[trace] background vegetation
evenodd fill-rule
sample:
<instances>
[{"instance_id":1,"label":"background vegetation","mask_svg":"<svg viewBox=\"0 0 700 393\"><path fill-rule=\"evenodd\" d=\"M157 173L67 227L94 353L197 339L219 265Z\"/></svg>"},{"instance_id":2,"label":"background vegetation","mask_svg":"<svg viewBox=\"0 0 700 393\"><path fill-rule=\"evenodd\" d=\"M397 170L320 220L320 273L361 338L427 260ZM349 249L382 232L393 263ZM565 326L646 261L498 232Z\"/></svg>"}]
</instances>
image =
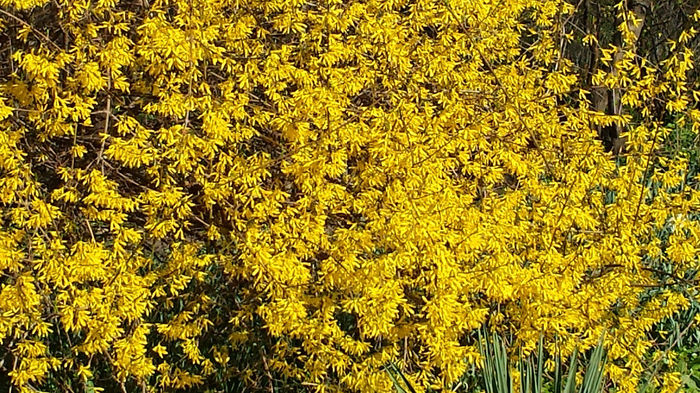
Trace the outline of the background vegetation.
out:
<instances>
[{"instance_id":1,"label":"background vegetation","mask_svg":"<svg viewBox=\"0 0 700 393\"><path fill-rule=\"evenodd\" d=\"M488 369L478 332L485 327L505 343L498 375L523 376L518 360L538 355L544 366L530 362L532 373L555 379L556 360L579 354L578 383L605 358L601 385L606 391L688 392L698 388L700 222L697 57L700 14L696 1L608 0L0 0L0 389L15 392L249 391L388 392L400 385L419 391L485 388Z\"/></svg>"}]
</instances>

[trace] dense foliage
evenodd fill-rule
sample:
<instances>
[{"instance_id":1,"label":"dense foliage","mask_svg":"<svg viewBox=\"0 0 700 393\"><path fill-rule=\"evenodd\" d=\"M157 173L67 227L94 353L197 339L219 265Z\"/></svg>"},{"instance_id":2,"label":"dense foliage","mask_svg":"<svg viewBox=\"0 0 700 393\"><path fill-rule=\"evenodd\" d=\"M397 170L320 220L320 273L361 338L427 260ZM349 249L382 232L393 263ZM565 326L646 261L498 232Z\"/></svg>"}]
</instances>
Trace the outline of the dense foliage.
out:
<instances>
[{"instance_id":1,"label":"dense foliage","mask_svg":"<svg viewBox=\"0 0 700 393\"><path fill-rule=\"evenodd\" d=\"M618 391L634 392L649 360L665 354L654 325L697 303L700 237L697 153L685 148L697 143L700 115L694 66L700 11L668 7L679 23L658 25L643 19L663 10L644 2L598 2L598 17L593 17L591 1L537 0L0 0L0 373L13 391L243 391L386 392L393 386L383 366L392 361L418 390L448 388L480 357L475 333L484 323L513 338L512 347L532 351L543 333L549 352L564 356L593 347L605 331L606 377ZM673 393L681 384L680 375L669 368L649 382ZM663 40L654 45L644 38L656 27Z\"/></svg>"}]
</instances>

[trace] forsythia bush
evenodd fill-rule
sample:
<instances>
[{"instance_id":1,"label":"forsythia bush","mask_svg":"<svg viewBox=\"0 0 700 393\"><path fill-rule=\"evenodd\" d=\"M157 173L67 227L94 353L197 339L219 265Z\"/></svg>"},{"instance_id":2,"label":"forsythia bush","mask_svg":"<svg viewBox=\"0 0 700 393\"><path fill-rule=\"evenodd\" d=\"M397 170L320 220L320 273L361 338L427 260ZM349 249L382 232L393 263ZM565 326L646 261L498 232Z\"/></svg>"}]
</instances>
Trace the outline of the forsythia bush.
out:
<instances>
[{"instance_id":1,"label":"forsythia bush","mask_svg":"<svg viewBox=\"0 0 700 393\"><path fill-rule=\"evenodd\" d=\"M635 55L635 14L622 2L616 6L623 46L605 46L591 84L619 93L624 110L609 114L595 108L577 66L562 53L573 40L595 46L595 36L575 37L566 22L577 6L562 0L0 0L0 369L12 391L159 391L190 390L268 391L387 392L392 386L382 366L397 362L413 384L423 389L449 387L479 357L474 334L484 323L512 336L527 351L535 347L541 332L565 355L594 346L604 330L609 358L606 374L619 391L634 392L654 343L649 334L654 324L697 301L700 240L698 178L689 172L689 156L666 148L679 125L695 135L700 128L693 49L700 13L695 13L658 62ZM621 155L606 152L598 136L603 127L619 127L628 140ZM677 379L670 373L664 377L670 390Z\"/></svg>"}]
</instances>

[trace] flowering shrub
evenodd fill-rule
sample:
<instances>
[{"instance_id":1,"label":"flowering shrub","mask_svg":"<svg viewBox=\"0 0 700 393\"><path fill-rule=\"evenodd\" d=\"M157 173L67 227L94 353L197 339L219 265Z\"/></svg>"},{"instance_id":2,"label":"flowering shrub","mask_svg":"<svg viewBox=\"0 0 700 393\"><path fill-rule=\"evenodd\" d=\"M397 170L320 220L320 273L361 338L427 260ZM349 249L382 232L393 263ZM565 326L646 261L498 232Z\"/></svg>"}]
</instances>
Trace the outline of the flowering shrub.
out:
<instances>
[{"instance_id":1,"label":"flowering shrub","mask_svg":"<svg viewBox=\"0 0 700 393\"><path fill-rule=\"evenodd\" d=\"M698 178L690 174L687 154L660 154L677 124L697 135L700 119L693 71L698 13L694 13L655 61L635 53L641 21L624 0L614 8L619 19L620 45L600 44L600 66L586 86L580 67L564 53L567 44L598 45L593 35L581 36L566 23L576 7L562 0L446 0L439 2L420 0L0 0L0 306L0 365L18 391L167 391L209 388L266 392L283 386L323 392L381 392L393 389L382 365L397 362L413 386L422 389L447 387L480 357L474 333L484 322L514 336L526 352L535 348L540 334L559 337L563 356L592 347L606 330L607 376L623 391L633 392L643 369L642 357L654 348L649 332L655 323L688 306L697 296L699 229L694 212L700 209ZM614 126L627 141L614 157L600 141L600 130ZM591 86L611 92L620 104L613 112L595 107ZM674 375L667 375L667 389L673 389Z\"/></svg>"}]
</instances>

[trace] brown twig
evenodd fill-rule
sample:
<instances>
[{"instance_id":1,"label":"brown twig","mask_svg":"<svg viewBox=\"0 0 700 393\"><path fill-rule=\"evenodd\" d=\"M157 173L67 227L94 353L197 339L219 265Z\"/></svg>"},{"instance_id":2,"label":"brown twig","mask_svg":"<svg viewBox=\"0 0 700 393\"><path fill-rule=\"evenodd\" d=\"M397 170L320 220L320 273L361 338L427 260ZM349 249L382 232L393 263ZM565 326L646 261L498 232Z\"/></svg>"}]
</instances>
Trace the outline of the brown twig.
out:
<instances>
[{"instance_id":1,"label":"brown twig","mask_svg":"<svg viewBox=\"0 0 700 393\"><path fill-rule=\"evenodd\" d=\"M47 36L36 29L28 23L20 18L0 8L0 13L16 21L32 31L32 33L49 44L51 44L55 49L60 51L62 49Z\"/></svg>"}]
</instances>

